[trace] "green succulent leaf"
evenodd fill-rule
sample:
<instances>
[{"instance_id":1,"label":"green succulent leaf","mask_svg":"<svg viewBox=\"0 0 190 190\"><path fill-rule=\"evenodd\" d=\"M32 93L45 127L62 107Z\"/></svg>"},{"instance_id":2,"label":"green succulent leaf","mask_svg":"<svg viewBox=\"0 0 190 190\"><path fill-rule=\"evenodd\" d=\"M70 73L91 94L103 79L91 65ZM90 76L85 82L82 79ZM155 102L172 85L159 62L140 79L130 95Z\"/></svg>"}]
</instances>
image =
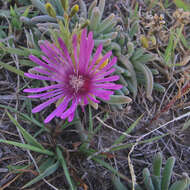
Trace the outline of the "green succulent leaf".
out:
<instances>
[{"instance_id":1,"label":"green succulent leaf","mask_svg":"<svg viewBox=\"0 0 190 190\"><path fill-rule=\"evenodd\" d=\"M135 69L136 69L142 72L144 76L145 80L146 94L147 98L151 101L153 101L152 95L154 80L153 82L153 77L152 73L148 67L146 65L136 62L135 64L134 62Z\"/></svg>"},{"instance_id":2,"label":"green succulent leaf","mask_svg":"<svg viewBox=\"0 0 190 190\"><path fill-rule=\"evenodd\" d=\"M88 12L88 19L90 19L92 14L92 10L93 10L95 6L96 8L97 2L97 0L96 0L92 1L92 2L89 7ZM82 0L82 1L83 1L84 0Z\"/></svg>"},{"instance_id":3,"label":"green succulent leaf","mask_svg":"<svg viewBox=\"0 0 190 190\"><path fill-rule=\"evenodd\" d=\"M132 99L126 96L118 95L111 95L110 98L110 100L106 101L106 103L111 104L124 104L129 103L133 100Z\"/></svg>"},{"instance_id":4,"label":"green succulent leaf","mask_svg":"<svg viewBox=\"0 0 190 190\"><path fill-rule=\"evenodd\" d=\"M146 187L147 190L155 190L153 185L152 180L150 176L150 172L149 172L148 168L145 168L143 171L144 183Z\"/></svg>"},{"instance_id":5,"label":"green succulent leaf","mask_svg":"<svg viewBox=\"0 0 190 190\"><path fill-rule=\"evenodd\" d=\"M32 4L44 14L47 14L47 12L44 4L39 0L31 0Z\"/></svg>"},{"instance_id":6,"label":"green succulent leaf","mask_svg":"<svg viewBox=\"0 0 190 190\"><path fill-rule=\"evenodd\" d=\"M175 162L175 157L170 157L167 161L163 171L161 186L161 190L168 190L169 186L172 173Z\"/></svg>"},{"instance_id":7,"label":"green succulent leaf","mask_svg":"<svg viewBox=\"0 0 190 190\"><path fill-rule=\"evenodd\" d=\"M99 0L99 4L98 7L100 11L100 19L101 19L104 11L105 5L105 0Z\"/></svg>"},{"instance_id":8,"label":"green succulent leaf","mask_svg":"<svg viewBox=\"0 0 190 190\"><path fill-rule=\"evenodd\" d=\"M86 4L83 0L79 0L80 5L80 9L81 15L80 16L86 19L87 19L87 8Z\"/></svg>"},{"instance_id":9,"label":"green succulent leaf","mask_svg":"<svg viewBox=\"0 0 190 190\"><path fill-rule=\"evenodd\" d=\"M89 24L90 30L95 31L98 27L99 26L101 17L99 8L98 7L94 7L93 11L92 9L92 14L90 20L90 26Z\"/></svg>"},{"instance_id":10,"label":"green succulent leaf","mask_svg":"<svg viewBox=\"0 0 190 190\"><path fill-rule=\"evenodd\" d=\"M123 185L118 177L114 177L112 181L113 181L114 187L115 185L116 190L128 190L128 188Z\"/></svg>"},{"instance_id":11,"label":"green succulent leaf","mask_svg":"<svg viewBox=\"0 0 190 190\"><path fill-rule=\"evenodd\" d=\"M184 179L177 181L173 184L172 185L169 190L185 190L189 185L188 179Z\"/></svg>"},{"instance_id":12,"label":"green succulent leaf","mask_svg":"<svg viewBox=\"0 0 190 190\"><path fill-rule=\"evenodd\" d=\"M161 153L157 153L155 157L154 156L153 165L153 175L159 177L161 177L162 161L162 154Z\"/></svg>"}]
</instances>

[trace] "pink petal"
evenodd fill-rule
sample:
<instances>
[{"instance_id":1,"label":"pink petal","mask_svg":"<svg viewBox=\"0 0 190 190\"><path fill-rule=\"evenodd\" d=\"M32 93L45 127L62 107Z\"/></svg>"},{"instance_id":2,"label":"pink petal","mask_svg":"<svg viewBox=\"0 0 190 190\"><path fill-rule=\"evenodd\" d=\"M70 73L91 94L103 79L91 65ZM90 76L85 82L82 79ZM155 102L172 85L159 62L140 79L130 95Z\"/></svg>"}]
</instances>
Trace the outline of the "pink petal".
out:
<instances>
[{"instance_id":1,"label":"pink petal","mask_svg":"<svg viewBox=\"0 0 190 190\"><path fill-rule=\"evenodd\" d=\"M48 100L48 101L45 102L39 105L32 109L32 113L34 113L38 112L42 110L49 105L53 103L58 99L62 98L64 95L62 95L62 94L58 96Z\"/></svg>"},{"instance_id":2,"label":"pink petal","mask_svg":"<svg viewBox=\"0 0 190 190\"><path fill-rule=\"evenodd\" d=\"M84 70L86 70L87 69L90 62L90 60L94 46L93 34L91 31L88 36L87 47L86 57L85 62Z\"/></svg>"},{"instance_id":3,"label":"pink petal","mask_svg":"<svg viewBox=\"0 0 190 190\"><path fill-rule=\"evenodd\" d=\"M103 99L104 100L109 100L110 99L110 95L113 95L114 92L112 91L100 89L97 89L92 92L95 96L96 96Z\"/></svg>"},{"instance_id":4,"label":"pink petal","mask_svg":"<svg viewBox=\"0 0 190 190\"><path fill-rule=\"evenodd\" d=\"M60 115L67 107L68 103L70 100L71 99L64 98L63 102L49 115L47 117L44 121L44 123L48 123L49 122L56 116L60 116Z\"/></svg>"},{"instance_id":5,"label":"pink petal","mask_svg":"<svg viewBox=\"0 0 190 190\"><path fill-rule=\"evenodd\" d=\"M60 117L63 112L64 112L67 107L69 102L70 102L71 98L65 97L63 101L60 105L60 108L56 114L56 116ZM58 107L59 107L59 106L58 105Z\"/></svg>"},{"instance_id":6,"label":"pink petal","mask_svg":"<svg viewBox=\"0 0 190 190\"><path fill-rule=\"evenodd\" d=\"M95 72L95 70L96 72L98 68L109 58L112 54L112 52L110 51L108 52L107 52L101 60L90 72L91 73Z\"/></svg>"},{"instance_id":7,"label":"pink petal","mask_svg":"<svg viewBox=\"0 0 190 190\"><path fill-rule=\"evenodd\" d=\"M36 93L48 90L52 89L61 88L64 86L61 84L54 84L56 85L52 85L44 87L38 88L34 88L24 89L23 92L35 93L34 92Z\"/></svg>"},{"instance_id":8,"label":"pink petal","mask_svg":"<svg viewBox=\"0 0 190 190\"><path fill-rule=\"evenodd\" d=\"M72 103L71 107L67 109L68 110L64 112L61 116L62 119L65 119L66 118L76 110L78 103L78 101L77 100L73 100Z\"/></svg>"},{"instance_id":9,"label":"pink petal","mask_svg":"<svg viewBox=\"0 0 190 190\"><path fill-rule=\"evenodd\" d=\"M71 122L73 120L74 116L74 112L70 114L68 118L68 121Z\"/></svg>"},{"instance_id":10,"label":"pink petal","mask_svg":"<svg viewBox=\"0 0 190 190\"><path fill-rule=\"evenodd\" d=\"M58 38L58 40L59 44L62 49L62 51L64 54L64 55L70 64L72 64L72 60L70 56L67 48L64 42L61 38Z\"/></svg>"},{"instance_id":11,"label":"pink petal","mask_svg":"<svg viewBox=\"0 0 190 190\"><path fill-rule=\"evenodd\" d=\"M52 49L49 42L47 41L45 41L44 44L40 44L40 47L43 52L48 58L51 62L51 65L59 65L59 58L57 61L56 57L57 53Z\"/></svg>"},{"instance_id":12,"label":"pink petal","mask_svg":"<svg viewBox=\"0 0 190 190\"><path fill-rule=\"evenodd\" d=\"M96 84L95 87L98 88L110 89L117 90L121 89L123 86L121 85L116 84L112 83L106 83L104 84Z\"/></svg>"},{"instance_id":13,"label":"pink petal","mask_svg":"<svg viewBox=\"0 0 190 190\"><path fill-rule=\"evenodd\" d=\"M104 67L99 71L96 73L94 74L98 75L103 73L109 69L114 65L116 64L117 60L116 56L115 58L114 56L111 61Z\"/></svg>"},{"instance_id":14,"label":"pink petal","mask_svg":"<svg viewBox=\"0 0 190 190\"><path fill-rule=\"evenodd\" d=\"M97 49L92 60L92 62L89 67L88 70L88 72L91 71L99 57L102 51L103 47L103 46L104 45L100 44Z\"/></svg>"},{"instance_id":15,"label":"pink petal","mask_svg":"<svg viewBox=\"0 0 190 190\"><path fill-rule=\"evenodd\" d=\"M88 94L88 98L92 101L96 103L100 103L101 102L95 99L95 98Z\"/></svg>"},{"instance_id":16,"label":"pink petal","mask_svg":"<svg viewBox=\"0 0 190 190\"><path fill-rule=\"evenodd\" d=\"M29 56L30 60L31 60L37 64L41 66L46 68L51 71L55 71L56 70L52 67L48 65L42 61L38 58L32 55Z\"/></svg>"},{"instance_id":17,"label":"pink petal","mask_svg":"<svg viewBox=\"0 0 190 190\"><path fill-rule=\"evenodd\" d=\"M55 79L49 77L38 75L33 74L29 73L24 73L24 75L30 78L34 79L43 80L56 81Z\"/></svg>"},{"instance_id":18,"label":"pink petal","mask_svg":"<svg viewBox=\"0 0 190 190\"><path fill-rule=\"evenodd\" d=\"M52 94L50 94L40 98L42 100L48 99L58 95L60 94L65 95L63 92L63 90L56 92Z\"/></svg>"},{"instance_id":19,"label":"pink petal","mask_svg":"<svg viewBox=\"0 0 190 190\"><path fill-rule=\"evenodd\" d=\"M57 90L50 91L45 93L37 94L26 96L29 98L40 98L46 96L50 94L54 94L56 92L60 91L61 93L61 89L57 89Z\"/></svg>"},{"instance_id":20,"label":"pink petal","mask_svg":"<svg viewBox=\"0 0 190 190\"><path fill-rule=\"evenodd\" d=\"M106 78L95 80L96 83L104 82L108 82L117 81L120 77L117 75L113 75L115 76L111 76Z\"/></svg>"},{"instance_id":21,"label":"pink petal","mask_svg":"<svg viewBox=\"0 0 190 190\"><path fill-rule=\"evenodd\" d=\"M58 68L57 70L58 67L56 63L55 65L54 61L53 63L51 59L47 58L47 57L42 55L41 57L47 64L48 62L48 66L51 67L54 72L57 72Z\"/></svg>"},{"instance_id":22,"label":"pink petal","mask_svg":"<svg viewBox=\"0 0 190 190\"><path fill-rule=\"evenodd\" d=\"M87 105L88 104L88 100L86 96L84 96L83 99L84 105Z\"/></svg>"},{"instance_id":23,"label":"pink petal","mask_svg":"<svg viewBox=\"0 0 190 190\"><path fill-rule=\"evenodd\" d=\"M81 36L80 45L79 60L79 64L80 62L79 66L79 70L82 70L80 69L84 66L85 62L86 55L87 51L86 53L87 49L87 42L86 44L87 39L86 38L87 30L85 30L87 29L83 30Z\"/></svg>"},{"instance_id":24,"label":"pink petal","mask_svg":"<svg viewBox=\"0 0 190 190\"><path fill-rule=\"evenodd\" d=\"M70 63L72 62L69 63L66 57L64 56L62 51L53 44L52 45L51 44L52 48L56 50L56 56L59 61L59 64L63 64L64 66L64 64L68 65L72 66L70 65L74 65Z\"/></svg>"},{"instance_id":25,"label":"pink petal","mask_svg":"<svg viewBox=\"0 0 190 190\"><path fill-rule=\"evenodd\" d=\"M47 70L42 69L42 68L35 67L32 69L42 74L49 75L50 75L51 77L52 73L47 71Z\"/></svg>"},{"instance_id":26,"label":"pink petal","mask_svg":"<svg viewBox=\"0 0 190 190\"><path fill-rule=\"evenodd\" d=\"M110 71L104 72L100 74L95 73L95 77L98 79L102 78L113 73L115 70L115 68L111 68L113 69L108 70Z\"/></svg>"}]
</instances>

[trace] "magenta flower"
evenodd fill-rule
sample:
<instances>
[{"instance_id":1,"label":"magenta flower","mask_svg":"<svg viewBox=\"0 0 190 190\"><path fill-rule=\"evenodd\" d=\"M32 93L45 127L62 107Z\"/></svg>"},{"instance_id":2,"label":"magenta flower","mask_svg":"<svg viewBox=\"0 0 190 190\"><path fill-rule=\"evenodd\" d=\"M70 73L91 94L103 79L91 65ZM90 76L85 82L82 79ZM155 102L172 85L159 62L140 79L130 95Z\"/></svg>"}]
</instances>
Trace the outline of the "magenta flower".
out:
<instances>
[{"instance_id":1,"label":"magenta flower","mask_svg":"<svg viewBox=\"0 0 190 190\"><path fill-rule=\"evenodd\" d=\"M91 102L98 103L100 102L95 97L105 100L109 100L114 91L123 87L112 82L119 79L118 75L110 76L115 70L112 66L117 63L116 57L113 57L109 63L105 64L105 61L109 59L112 54L111 51L107 53L100 59L103 46L100 44L93 56L92 55L94 46L93 33L91 32L87 35L87 31L85 28L82 32L80 42L80 46L78 49L77 46L78 42L76 33L72 39L72 44L73 52L71 57L66 46L61 38L58 39L59 47L47 41L40 45L40 47L45 56L41 56L41 59L40 59L30 54L29 58L41 67L34 67L33 70L41 74L25 73L25 76L34 79L50 81L50 85L46 87L25 89L23 92L36 93L27 97L32 98L39 98L46 101L32 109L32 113L39 112L51 104L56 103L59 99L59 104L51 114L47 116L44 122L47 123L57 116L63 119L68 118L68 122L73 120L75 111L78 105L84 106Z\"/></svg>"}]
</instances>

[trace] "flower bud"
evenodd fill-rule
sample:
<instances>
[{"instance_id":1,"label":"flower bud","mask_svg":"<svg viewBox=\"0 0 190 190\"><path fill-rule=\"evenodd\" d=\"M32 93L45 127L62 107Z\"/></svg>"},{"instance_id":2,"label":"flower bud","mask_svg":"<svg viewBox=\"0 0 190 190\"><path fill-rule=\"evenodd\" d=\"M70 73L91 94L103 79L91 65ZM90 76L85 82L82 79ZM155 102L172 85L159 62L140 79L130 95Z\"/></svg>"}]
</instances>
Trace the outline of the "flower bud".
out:
<instances>
[{"instance_id":1,"label":"flower bud","mask_svg":"<svg viewBox=\"0 0 190 190\"><path fill-rule=\"evenodd\" d=\"M69 16L70 18L74 16L79 10L79 6L78 5L74 5L71 9L70 15Z\"/></svg>"},{"instance_id":2,"label":"flower bud","mask_svg":"<svg viewBox=\"0 0 190 190\"><path fill-rule=\"evenodd\" d=\"M147 38L145 37L147 36L141 35L140 37L140 41L143 47L147 49L149 48L149 43Z\"/></svg>"},{"instance_id":3,"label":"flower bud","mask_svg":"<svg viewBox=\"0 0 190 190\"><path fill-rule=\"evenodd\" d=\"M51 3L46 3L45 6L47 12L49 16L56 18L56 14L55 10L52 5Z\"/></svg>"}]
</instances>

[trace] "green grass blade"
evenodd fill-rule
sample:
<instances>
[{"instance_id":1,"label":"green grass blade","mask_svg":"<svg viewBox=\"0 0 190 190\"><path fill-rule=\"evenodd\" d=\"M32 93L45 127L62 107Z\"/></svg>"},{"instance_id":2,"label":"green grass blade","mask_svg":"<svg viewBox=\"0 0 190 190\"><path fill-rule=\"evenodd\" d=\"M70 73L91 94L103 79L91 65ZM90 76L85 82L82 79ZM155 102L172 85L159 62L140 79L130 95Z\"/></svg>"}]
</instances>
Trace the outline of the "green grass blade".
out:
<instances>
[{"instance_id":1,"label":"green grass blade","mask_svg":"<svg viewBox=\"0 0 190 190\"><path fill-rule=\"evenodd\" d=\"M16 146L20 148L26 149L29 150L40 153L45 154L50 156L54 156L54 153L48 150L43 150L36 147L28 144L24 144L12 141L1 139L0 138L0 143L4 143Z\"/></svg>"},{"instance_id":2,"label":"green grass blade","mask_svg":"<svg viewBox=\"0 0 190 190\"><path fill-rule=\"evenodd\" d=\"M40 50L35 49L27 48L20 46L19 47L21 48L13 48L7 47L2 43L0 43L0 49L1 49L6 52L12 54L18 54L16 55L27 57L31 54L32 54L39 57L42 53Z\"/></svg>"},{"instance_id":3,"label":"green grass blade","mask_svg":"<svg viewBox=\"0 0 190 190\"><path fill-rule=\"evenodd\" d=\"M24 59L20 59L19 62L21 66L28 66L32 67L39 66L37 64L29 60Z\"/></svg>"},{"instance_id":4,"label":"green grass blade","mask_svg":"<svg viewBox=\"0 0 190 190\"><path fill-rule=\"evenodd\" d=\"M46 177L52 174L58 169L59 163L58 161L49 167L42 173L26 184L22 187L23 188L21 189L26 188L36 183Z\"/></svg>"},{"instance_id":5,"label":"green grass blade","mask_svg":"<svg viewBox=\"0 0 190 190\"><path fill-rule=\"evenodd\" d=\"M40 161L41 165L39 167L40 173L43 173L51 164L52 166L55 161L55 158L54 157L50 157L46 158L43 157Z\"/></svg>"},{"instance_id":6,"label":"green grass blade","mask_svg":"<svg viewBox=\"0 0 190 190\"><path fill-rule=\"evenodd\" d=\"M128 181L128 177L127 179L126 176L117 171L117 170L104 161L96 157L92 157L91 159L95 161L104 167L108 169L114 174L118 176L123 179ZM96 151L96 150L89 148L88 149L85 147L81 145L80 147L80 151L88 155L89 156L97 152ZM106 157L104 156L103 156L101 157Z\"/></svg>"},{"instance_id":7,"label":"green grass blade","mask_svg":"<svg viewBox=\"0 0 190 190\"><path fill-rule=\"evenodd\" d=\"M33 137L23 128L21 126L11 115L8 111L7 113L10 119L15 125L17 127L18 127L23 136L27 143L40 149L45 150L45 148L38 142L37 141L34 137Z\"/></svg>"},{"instance_id":8,"label":"green grass blade","mask_svg":"<svg viewBox=\"0 0 190 190\"><path fill-rule=\"evenodd\" d=\"M98 158L94 157L92 157L92 160L96 161L98 163L102 166L106 168L112 172L114 174L125 180L129 180L125 178L127 177L126 176L117 171L117 170L104 161Z\"/></svg>"},{"instance_id":9,"label":"green grass blade","mask_svg":"<svg viewBox=\"0 0 190 190\"><path fill-rule=\"evenodd\" d=\"M146 140L142 141L139 142L138 145L141 144L149 143L160 139L168 135L169 134L165 134L163 135L157 136ZM119 145L118 146L111 149L110 151L117 151L123 149L129 148L133 146L133 145L137 143L127 143L129 144Z\"/></svg>"},{"instance_id":10,"label":"green grass blade","mask_svg":"<svg viewBox=\"0 0 190 190\"><path fill-rule=\"evenodd\" d=\"M14 73L23 77L25 77L24 74L24 72L22 70L18 69L17 69L14 67L8 64L4 63L0 61L0 66L1 66L9 71Z\"/></svg>"},{"instance_id":11,"label":"green grass blade","mask_svg":"<svg viewBox=\"0 0 190 190\"><path fill-rule=\"evenodd\" d=\"M123 133L127 134L130 134L132 131L134 129L141 119L143 115L141 115L136 121L132 123L132 125ZM122 143L123 141L126 137L125 135L121 135L114 143L114 145Z\"/></svg>"},{"instance_id":12,"label":"green grass blade","mask_svg":"<svg viewBox=\"0 0 190 190\"><path fill-rule=\"evenodd\" d=\"M63 168L65 176L69 184L71 190L75 190L75 188L73 184L70 176L69 171L66 164L65 160L60 149L59 148L58 146L56 149L56 150L59 161L61 164Z\"/></svg>"},{"instance_id":13,"label":"green grass blade","mask_svg":"<svg viewBox=\"0 0 190 190\"><path fill-rule=\"evenodd\" d=\"M164 55L164 59L166 64L169 64L170 61L172 56L173 51L174 41L175 37L173 32L171 31L169 39L168 45L165 51Z\"/></svg>"},{"instance_id":14,"label":"green grass blade","mask_svg":"<svg viewBox=\"0 0 190 190\"><path fill-rule=\"evenodd\" d=\"M9 165L6 167L10 170L8 171L11 172L18 174L16 173L23 173L22 169L23 170L27 169L31 166L29 164L27 165ZM22 171L19 171L20 170Z\"/></svg>"},{"instance_id":15,"label":"green grass blade","mask_svg":"<svg viewBox=\"0 0 190 190\"><path fill-rule=\"evenodd\" d=\"M89 132L92 133L93 131L93 125L92 112L90 104L89 105Z\"/></svg>"},{"instance_id":16,"label":"green grass blade","mask_svg":"<svg viewBox=\"0 0 190 190\"><path fill-rule=\"evenodd\" d=\"M185 47L185 48L190 49L188 42L183 34L183 32L180 36L180 39L182 43Z\"/></svg>"},{"instance_id":17,"label":"green grass blade","mask_svg":"<svg viewBox=\"0 0 190 190\"><path fill-rule=\"evenodd\" d=\"M27 57L31 54L36 55L34 56L40 57L41 54L42 56L42 52L41 51L36 49L26 48L21 46L20 49L21 47L21 51L24 51Z\"/></svg>"},{"instance_id":18,"label":"green grass blade","mask_svg":"<svg viewBox=\"0 0 190 190\"><path fill-rule=\"evenodd\" d=\"M1 49L7 53L14 54L16 54L20 56L27 56L28 58L29 53L17 48L9 48L4 45L5 44L0 43L0 49Z\"/></svg>"},{"instance_id":19,"label":"green grass blade","mask_svg":"<svg viewBox=\"0 0 190 190\"><path fill-rule=\"evenodd\" d=\"M21 117L23 119L25 119L38 126L39 126L39 127L44 129L44 131L50 131L46 128L45 127L42 123L41 123L35 119L30 117L27 115L23 113L22 113L15 109L11 107L3 105L0 104L0 108L4 108L9 110L18 114L20 118Z\"/></svg>"}]
</instances>

